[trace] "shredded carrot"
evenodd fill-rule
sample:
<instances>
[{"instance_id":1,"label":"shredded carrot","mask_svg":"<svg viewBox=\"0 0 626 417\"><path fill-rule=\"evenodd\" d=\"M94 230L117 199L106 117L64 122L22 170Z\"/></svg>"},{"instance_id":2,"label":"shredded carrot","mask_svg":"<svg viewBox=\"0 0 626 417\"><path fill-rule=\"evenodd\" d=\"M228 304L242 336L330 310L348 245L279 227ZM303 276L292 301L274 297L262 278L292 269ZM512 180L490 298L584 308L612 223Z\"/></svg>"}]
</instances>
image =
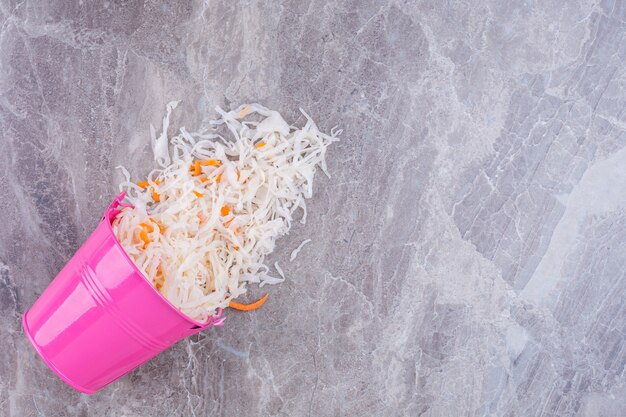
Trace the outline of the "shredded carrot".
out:
<instances>
[{"instance_id":1,"label":"shredded carrot","mask_svg":"<svg viewBox=\"0 0 626 417\"><path fill-rule=\"evenodd\" d=\"M237 170L237 181L241 180L240 179L240 172L241 171Z\"/></svg>"},{"instance_id":2,"label":"shredded carrot","mask_svg":"<svg viewBox=\"0 0 626 417\"><path fill-rule=\"evenodd\" d=\"M157 268L157 276L155 281L155 285L158 291L159 290L162 288L164 282L163 271L162 266L159 264Z\"/></svg>"},{"instance_id":3,"label":"shredded carrot","mask_svg":"<svg viewBox=\"0 0 626 417\"><path fill-rule=\"evenodd\" d=\"M202 176L201 178L200 176L200 180L201 182L205 182L209 180L206 176Z\"/></svg>"},{"instance_id":4,"label":"shredded carrot","mask_svg":"<svg viewBox=\"0 0 626 417\"><path fill-rule=\"evenodd\" d=\"M250 311L255 310L261 307L267 299L269 294L265 294L262 298L255 302L250 304L244 304L238 303L234 301L230 301L229 306L230 307L237 310L244 311Z\"/></svg>"},{"instance_id":5,"label":"shredded carrot","mask_svg":"<svg viewBox=\"0 0 626 417\"><path fill-rule=\"evenodd\" d=\"M237 226L234 230L234 234L237 234L239 230L238 231L238 227Z\"/></svg>"},{"instance_id":6,"label":"shredded carrot","mask_svg":"<svg viewBox=\"0 0 626 417\"><path fill-rule=\"evenodd\" d=\"M239 118L242 118L246 116L250 109L250 107L249 106L245 106L239 113Z\"/></svg>"},{"instance_id":7,"label":"shredded carrot","mask_svg":"<svg viewBox=\"0 0 626 417\"><path fill-rule=\"evenodd\" d=\"M143 227L139 234L140 238L144 243L144 250L150 242L150 240L147 234L146 228L145 230Z\"/></svg>"},{"instance_id":8,"label":"shredded carrot","mask_svg":"<svg viewBox=\"0 0 626 417\"><path fill-rule=\"evenodd\" d=\"M216 183L220 183L221 182L222 174L220 173L216 178Z\"/></svg>"},{"instance_id":9,"label":"shredded carrot","mask_svg":"<svg viewBox=\"0 0 626 417\"><path fill-rule=\"evenodd\" d=\"M230 208L226 205L221 208L221 215L223 216L227 216L230 212Z\"/></svg>"},{"instance_id":10,"label":"shredded carrot","mask_svg":"<svg viewBox=\"0 0 626 417\"><path fill-rule=\"evenodd\" d=\"M221 165L221 161L213 159L208 159L210 160L206 160L200 161L200 165L205 166L213 166L218 167Z\"/></svg>"},{"instance_id":11,"label":"shredded carrot","mask_svg":"<svg viewBox=\"0 0 626 417\"><path fill-rule=\"evenodd\" d=\"M218 167L222 164L220 160L213 159L209 159L207 160L197 160L192 163L189 170L194 172L194 176L200 175L199 174L199 167L204 166L211 166Z\"/></svg>"},{"instance_id":12,"label":"shredded carrot","mask_svg":"<svg viewBox=\"0 0 626 417\"><path fill-rule=\"evenodd\" d=\"M193 193L199 198L202 198L203 196L203 194L195 191L194 189Z\"/></svg>"},{"instance_id":13,"label":"shredded carrot","mask_svg":"<svg viewBox=\"0 0 626 417\"><path fill-rule=\"evenodd\" d=\"M153 187L151 187L151 192L153 199L157 202L161 201L160 200L160 194L156 193ZM136 184L140 187L144 189L148 187L150 183L147 181L141 181ZM159 178L153 181L156 185L160 185L161 182Z\"/></svg>"},{"instance_id":14,"label":"shredded carrot","mask_svg":"<svg viewBox=\"0 0 626 417\"><path fill-rule=\"evenodd\" d=\"M140 238L144 243L144 250L150 242L150 237L149 239L148 233L152 233L154 231L154 227L151 224L147 223L141 223L140 225L141 229L139 234Z\"/></svg>"},{"instance_id":15,"label":"shredded carrot","mask_svg":"<svg viewBox=\"0 0 626 417\"><path fill-rule=\"evenodd\" d=\"M241 248L239 246L235 246L233 247L235 250L239 250Z\"/></svg>"},{"instance_id":16,"label":"shredded carrot","mask_svg":"<svg viewBox=\"0 0 626 417\"><path fill-rule=\"evenodd\" d=\"M166 227L160 222L153 220L157 225L159 227L159 231L160 233L164 233L166 231Z\"/></svg>"},{"instance_id":17,"label":"shredded carrot","mask_svg":"<svg viewBox=\"0 0 626 417\"><path fill-rule=\"evenodd\" d=\"M229 227L232 222L234 219L234 217L224 223L224 226Z\"/></svg>"},{"instance_id":18,"label":"shredded carrot","mask_svg":"<svg viewBox=\"0 0 626 417\"><path fill-rule=\"evenodd\" d=\"M257 144L256 143L255 148L260 148L266 145L264 142L261 142Z\"/></svg>"},{"instance_id":19,"label":"shredded carrot","mask_svg":"<svg viewBox=\"0 0 626 417\"><path fill-rule=\"evenodd\" d=\"M149 181L140 181L136 184L140 187L143 188L147 188L149 185L150 184ZM160 185L161 181L161 180L157 178L157 179L153 181L156 185Z\"/></svg>"}]
</instances>

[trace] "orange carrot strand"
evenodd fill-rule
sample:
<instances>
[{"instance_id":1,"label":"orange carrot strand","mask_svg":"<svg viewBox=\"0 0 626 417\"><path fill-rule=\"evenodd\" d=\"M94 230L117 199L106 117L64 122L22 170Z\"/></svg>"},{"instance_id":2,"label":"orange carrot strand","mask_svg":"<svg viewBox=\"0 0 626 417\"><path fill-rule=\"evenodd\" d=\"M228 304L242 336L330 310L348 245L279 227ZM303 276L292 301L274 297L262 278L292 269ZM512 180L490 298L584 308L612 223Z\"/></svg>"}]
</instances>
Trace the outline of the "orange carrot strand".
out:
<instances>
[{"instance_id":1,"label":"orange carrot strand","mask_svg":"<svg viewBox=\"0 0 626 417\"><path fill-rule=\"evenodd\" d=\"M244 311L250 311L255 310L259 308L264 304L267 299L269 294L265 294L262 298L255 302L250 304L243 304L232 301L229 303L229 307L230 307L237 310Z\"/></svg>"},{"instance_id":2,"label":"orange carrot strand","mask_svg":"<svg viewBox=\"0 0 626 417\"><path fill-rule=\"evenodd\" d=\"M206 160L200 161L200 165L205 166L213 166L217 167L221 166L221 161L213 159L208 159L210 160Z\"/></svg>"},{"instance_id":3,"label":"orange carrot strand","mask_svg":"<svg viewBox=\"0 0 626 417\"><path fill-rule=\"evenodd\" d=\"M250 106L245 106L239 113L239 118L241 118L245 117L248 113L250 109Z\"/></svg>"},{"instance_id":4,"label":"orange carrot strand","mask_svg":"<svg viewBox=\"0 0 626 417\"><path fill-rule=\"evenodd\" d=\"M150 240L145 229L142 228L142 229L139 234L140 238L144 243L144 249L147 247L150 242Z\"/></svg>"}]
</instances>

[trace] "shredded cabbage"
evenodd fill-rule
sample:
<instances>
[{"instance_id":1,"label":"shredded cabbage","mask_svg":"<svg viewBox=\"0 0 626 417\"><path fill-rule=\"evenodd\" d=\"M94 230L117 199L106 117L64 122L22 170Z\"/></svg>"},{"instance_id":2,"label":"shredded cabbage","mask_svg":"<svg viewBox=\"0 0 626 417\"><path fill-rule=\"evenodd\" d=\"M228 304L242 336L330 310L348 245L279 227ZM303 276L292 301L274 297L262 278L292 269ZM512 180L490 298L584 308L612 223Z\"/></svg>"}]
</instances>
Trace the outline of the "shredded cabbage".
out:
<instances>
[{"instance_id":1,"label":"shredded cabbage","mask_svg":"<svg viewBox=\"0 0 626 417\"><path fill-rule=\"evenodd\" d=\"M312 197L312 184L317 165L327 174L325 156L328 145L338 140L339 131L332 130L330 135L320 132L311 118L301 110L307 121L302 128L290 127L280 114L257 104L242 105L231 112L216 108L220 118L210 122L212 128L193 133L181 128L178 135L168 139L169 117L179 102L170 102L163 123L163 131L158 138L152 127L152 147L155 161L161 168L151 171L145 184L131 182L129 172L121 167L125 180L119 185L131 207L124 208L112 224L114 233L129 256L150 282L173 304L189 317L199 321L205 321L245 292L247 283L276 284L284 281L284 274L276 262L275 267L281 278L271 277L263 259L274 249L276 239L289 232L295 211L302 209L302 223L306 221L306 198Z\"/></svg>"},{"instance_id":2,"label":"shredded cabbage","mask_svg":"<svg viewBox=\"0 0 626 417\"><path fill-rule=\"evenodd\" d=\"M290 258L290 262L294 261L303 247L307 244L311 242L311 239L307 239L302 242L301 242L299 246L291 252Z\"/></svg>"}]
</instances>

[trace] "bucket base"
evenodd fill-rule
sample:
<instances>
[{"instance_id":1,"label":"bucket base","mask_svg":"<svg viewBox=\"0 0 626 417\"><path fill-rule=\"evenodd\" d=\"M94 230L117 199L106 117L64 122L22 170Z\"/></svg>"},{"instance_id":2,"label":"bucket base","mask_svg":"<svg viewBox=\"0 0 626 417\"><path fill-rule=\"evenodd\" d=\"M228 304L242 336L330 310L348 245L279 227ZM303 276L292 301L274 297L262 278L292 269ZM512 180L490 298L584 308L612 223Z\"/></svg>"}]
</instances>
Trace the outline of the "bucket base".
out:
<instances>
[{"instance_id":1,"label":"bucket base","mask_svg":"<svg viewBox=\"0 0 626 417\"><path fill-rule=\"evenodd\" d=\"M61 380L71 387L83 393L88 394L92 394L96 391L87 389L81 386L76 384L68 378L53 365L42 353L39 347L33 339L27 323L27 313L23 313L22 322L24 331L28 338L31 344L39 356L44 362Z\"/></svg>"}]
</instances>

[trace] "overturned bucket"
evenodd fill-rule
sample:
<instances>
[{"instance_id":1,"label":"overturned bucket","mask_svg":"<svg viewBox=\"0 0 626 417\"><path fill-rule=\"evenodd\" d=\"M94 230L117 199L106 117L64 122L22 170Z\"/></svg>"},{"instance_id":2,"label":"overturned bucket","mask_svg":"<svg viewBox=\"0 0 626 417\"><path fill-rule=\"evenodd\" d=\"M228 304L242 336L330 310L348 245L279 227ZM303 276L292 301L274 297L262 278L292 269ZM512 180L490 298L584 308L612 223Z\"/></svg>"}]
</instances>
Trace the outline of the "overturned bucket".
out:
<instances>
[{"instance_id":1,"label":"overturned bucket","mask_svg":"<svg viewBox=\"0 0 626 417\"><path fill-rule=\"evenodd\" d=\"M205 323L198 322L185 315L162 296L133 263L119 243L112 230L111 223L119 213L124 193L120 193L108 208L96 229L70 260L30 309L23 315L23 327L33 346L47 365L65 382L79 391L90 394L109 384L155 356L183 338L197 333L213 325L222 325L220 316L212 317Z\"/></svg>"}]
</instances>

